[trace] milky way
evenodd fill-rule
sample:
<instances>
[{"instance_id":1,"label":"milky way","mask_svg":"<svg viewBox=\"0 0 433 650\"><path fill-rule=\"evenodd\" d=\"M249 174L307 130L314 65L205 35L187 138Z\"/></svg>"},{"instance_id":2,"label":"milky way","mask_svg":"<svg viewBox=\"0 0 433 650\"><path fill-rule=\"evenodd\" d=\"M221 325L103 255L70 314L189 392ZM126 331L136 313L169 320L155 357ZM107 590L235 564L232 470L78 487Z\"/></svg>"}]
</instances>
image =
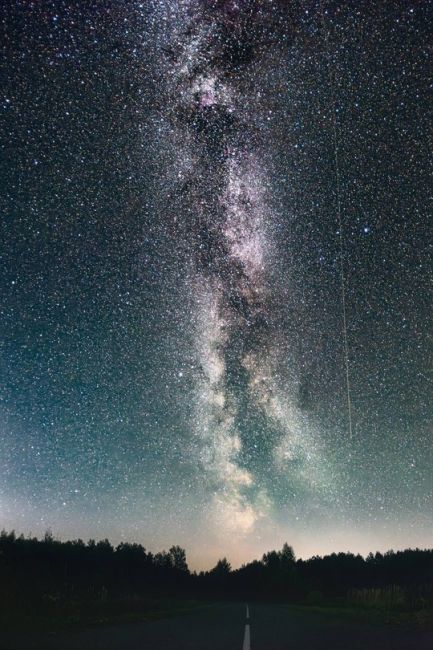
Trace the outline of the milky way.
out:
<instances>
[{"instance_id":1,"label":"milky way","mask_svg":"<svg viewBox=\"0 0 433 650\"><path fill-rule=\"evenodd\" d=\"M180 542L196 566L207 565L225 553L236 565L288 540L299 554L424 545L432 531L431 237L429 206L431 126L427 117L429 14L427 3L398 3L388 8L312 2L193 0L117 3L105 1L90 7L58 0L42 6L17 1L4 13L6 89L3 100L5 201L2 327L4 371L2 394L2 523L22 531L44 532L47 527L60 535L136 540L153 549ZM348 424L346 362L349 371L353 429ZM345 351L342 279L346 296L347 358Z\"/></svg>"},{"instance_id":2,"label":"milky way","mask_svg":"<svg viewBox=\"0 0 433 650\"><path fill-rule=\"evenodd\" d=\"M277 372L287 352L281 341L285 335L275 322L275 305L282 289L271 285L270 268L275 257L275 220L268 195L272 184L269 171L263 163L270 156L260 128L264 115L252 110L254 89L244 87L251 67L255 65L260 76L262 60L277 40L276 19L269 6L261 9L256 2L234 3L190 3L182 7L189 22L170 36L174 44L165 49L171 66L167 73L167 119L171 120L179 146L177 163L186 220L186 235L190 241L191 270L188 284L193 296L197 368L195 402L190 425L195 431L193 455L197 454L205 478L214 488L209 508L210 520L226 533L248 534L258 519L266 516L269 499L266 481L242 451L248 446L249 432L242 431L239 401L246 401L249 409L262 415L262 431L254 443L271 470L287 473L291 482L318 493L326 487L327 497L331 496L331 485L324 483L325 458L306 415L300 410L297 385L288 387ZM188 170L182 170L185 159L189 161Z\"/></svg>"}]
</instances>

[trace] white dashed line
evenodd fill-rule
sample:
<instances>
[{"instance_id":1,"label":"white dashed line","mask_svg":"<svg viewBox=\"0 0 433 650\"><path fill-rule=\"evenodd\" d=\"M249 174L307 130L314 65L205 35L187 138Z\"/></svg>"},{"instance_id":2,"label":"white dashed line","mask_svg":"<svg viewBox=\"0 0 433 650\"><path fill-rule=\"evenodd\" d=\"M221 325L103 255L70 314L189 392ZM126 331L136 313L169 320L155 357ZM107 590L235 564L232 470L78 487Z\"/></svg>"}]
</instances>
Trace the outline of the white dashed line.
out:
<instances>
[{"instance_id":1,"label":"white dashed line","mask_svg":"<svg viewBox=\"0 0 433 650\"><path fill-rule=\"evenodd\" d=\"M243 643L242 650L250 650L250 628L249 624L245 624L244 638Z\"/></svg>"},{"instance_id":2,"label":"white dashed line","mask_svg":"<svg viewBox=\"0 0 433 650\"><path fill-rule=\"evenodd\" d=\"M246 607L246 619L247 623L245 625L244 636L242 650L250 650L250 635L249 614L249 608L247 604Z\"/></svg>"}]
</instances>

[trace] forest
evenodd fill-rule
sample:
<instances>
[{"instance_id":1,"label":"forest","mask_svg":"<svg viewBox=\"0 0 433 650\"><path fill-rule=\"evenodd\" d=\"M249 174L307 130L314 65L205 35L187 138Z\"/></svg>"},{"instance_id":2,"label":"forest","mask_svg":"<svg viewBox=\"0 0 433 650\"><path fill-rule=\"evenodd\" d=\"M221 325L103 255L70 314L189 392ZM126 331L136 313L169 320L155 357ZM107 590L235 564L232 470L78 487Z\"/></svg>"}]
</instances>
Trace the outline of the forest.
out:
<instances>
[{"instance_id":1,"label":"forest","mask_svg":"<svg viewBox=\"0 0 433 650\"><path fill-rule=\"evenodd\" d=\"M44 619L72 623L83 621L110 621L120 616L136 617L161 614L161 610L177 610L195 603L227 600L276 601L311 607L335 605L363 608L425 612L433 611L433 550L408 549L403 551L369 554L366 558L349 553L341 553L307 559L297 559L291 546L286 543L281 550L265 553L262 558L233 570L225 557L210 570L198 573L189 571L185 550L178 545L154 555L138 543L122 543L114 548L107 539L100 541L90 540L86 543L79 539L65 542L55 539L49 531L40 539L3 531L0 535L0 604L2 622L31 624Z\"/></svg>"}]
</instances>

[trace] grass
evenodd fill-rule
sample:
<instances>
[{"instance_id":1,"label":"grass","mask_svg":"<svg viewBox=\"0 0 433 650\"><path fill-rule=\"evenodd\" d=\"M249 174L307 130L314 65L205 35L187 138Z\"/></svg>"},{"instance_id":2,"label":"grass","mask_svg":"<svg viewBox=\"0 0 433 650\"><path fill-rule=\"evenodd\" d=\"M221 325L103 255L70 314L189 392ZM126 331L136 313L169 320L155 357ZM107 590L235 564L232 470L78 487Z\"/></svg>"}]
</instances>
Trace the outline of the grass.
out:
<instances>
[{"instance_id":1,"label":"grass","mask_svg":"<svg viewBox=\"0 0 433 650\"><path fill-rule=\"evenodd\" d=\"M86 595L72 597L67 600L63 598L31 599L17 603L3 602L0 608L0 624L4 630L47 631L99 626L131 624L168 618L187 614L217 606L222 602L189 598L155 596L129 597L106 599L97 598ZM426 607L414 610L407 607L378 603L374 606L370 603L357 603L342 600L322 601L300 604L288 604L273 602L273 606L280 606L304 617L318 616L331 624L404 625L414 627L426 627L433 626L433 609L429 603Z\"/></svg>"},{"instance_id":2,"label":"grass","mask_svg":"<svg viewBox=\"0 0 433 650\"><path fill-rule=\"evenodd\" d=\"M416 610L409 610L393 608L354 606L353 604L335 603L312 605L289 605L291 610L307 615L317 614L337 622L358 623L380 625L406 625L420 627L426 627L433 626L433 609L428 608Z\"/></svg>"},{"instance_id":3,"label":"grass","mask_svg":"<svg viewBox=\"0 0 433 650\"><path fill-rule=\"evenodd\" d=\"M181 615L212 607L213 603L191 599L171 598L160 598L125 599L103 602L93 601L89 599L77 601L46 603L42 606L2 608L0 615L0 624L2 629L28 631L41 631L111 625L130 624L169 618L177 615Z\"/></svg>"}]
</instances>

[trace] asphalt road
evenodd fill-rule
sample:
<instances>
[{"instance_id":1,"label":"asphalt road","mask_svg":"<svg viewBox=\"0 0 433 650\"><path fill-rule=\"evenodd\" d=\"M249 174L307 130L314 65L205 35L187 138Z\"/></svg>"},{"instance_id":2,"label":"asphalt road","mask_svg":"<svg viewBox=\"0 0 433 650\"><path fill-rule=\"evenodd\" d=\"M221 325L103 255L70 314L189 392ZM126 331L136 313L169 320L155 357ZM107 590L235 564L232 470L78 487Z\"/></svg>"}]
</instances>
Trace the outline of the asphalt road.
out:
<instances>
[{"instance_id":1,"label":"asphalt road","mask_svg":"<svg viewBox=\"0 0 433 650\"><path fill-rule=\"evenodd\" d=\"M0 650L185 650L394 650L433 650L433 630L413 630L400 626L371 625L339 621L335 618L323 615L295 612L283 606L249 604L248 619L246 605L230 603L158 621L118 626L39 635L18 634L0 639Z\"/></svg>"}]
</instances>

